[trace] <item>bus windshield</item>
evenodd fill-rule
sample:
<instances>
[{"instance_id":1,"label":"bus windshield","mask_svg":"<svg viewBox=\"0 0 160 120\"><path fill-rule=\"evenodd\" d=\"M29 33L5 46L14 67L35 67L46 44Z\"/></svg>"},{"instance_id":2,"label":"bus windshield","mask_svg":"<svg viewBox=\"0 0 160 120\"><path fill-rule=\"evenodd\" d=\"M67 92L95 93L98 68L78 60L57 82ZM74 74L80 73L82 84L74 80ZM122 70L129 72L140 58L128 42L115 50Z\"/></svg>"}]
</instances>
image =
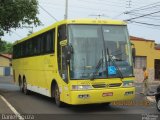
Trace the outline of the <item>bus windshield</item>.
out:
<instances>
[{"instance_id":1,"label":"bus windshield","mask_svg":"<svg viewBox=\"0 0 160 120\"><path fill-rule=\"evenodd\" d=\"M90 79L90 78L94 73L94 78L119 78L120 74L124 77L129 77L133 76L133 68L131 56L129 39L127 28L125 25L69 25L68 28L68 34L69 44L72 45L73 49L73 53L72 57L70 61L70 75L71 79Z\"/></svg>"}]
</instances>

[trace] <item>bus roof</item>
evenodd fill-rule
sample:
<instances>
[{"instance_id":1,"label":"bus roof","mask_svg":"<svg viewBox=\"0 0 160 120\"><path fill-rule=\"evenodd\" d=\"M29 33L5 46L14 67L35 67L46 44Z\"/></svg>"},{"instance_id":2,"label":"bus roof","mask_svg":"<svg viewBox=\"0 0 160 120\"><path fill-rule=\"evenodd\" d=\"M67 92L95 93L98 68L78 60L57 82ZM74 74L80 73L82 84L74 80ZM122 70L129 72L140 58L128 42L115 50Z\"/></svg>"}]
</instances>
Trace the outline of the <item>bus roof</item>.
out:
<instances>
[{"instance_id":1,"label":"bus roof","mask_svg":"<svg viewBox=\"0 0 160 120\"><path fill-rule=\"evenodd\" d=\"M126 25L127 23L121 20L105 19L66 19L68 20L63 20L55 23L45 28L30 35L20 40L17 40L14 44L14 45L22 42L33 37L40 35L42 33L52 29L59 25L64 24L101 24L116 25Z\"/></svg>"}]
</instances>

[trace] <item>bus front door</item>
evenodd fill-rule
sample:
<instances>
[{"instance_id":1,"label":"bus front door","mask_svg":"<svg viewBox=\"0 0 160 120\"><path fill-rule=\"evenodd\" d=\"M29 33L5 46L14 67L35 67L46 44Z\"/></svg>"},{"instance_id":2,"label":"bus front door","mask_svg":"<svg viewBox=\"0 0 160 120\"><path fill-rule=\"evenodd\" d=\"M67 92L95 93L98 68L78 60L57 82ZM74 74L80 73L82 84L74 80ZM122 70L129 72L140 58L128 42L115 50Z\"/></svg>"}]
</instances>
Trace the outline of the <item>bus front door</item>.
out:
<instances>
[{"instance_id":1,"label":"bus front door","mask_svg":"<svg viewBox=\"0 0 160 120\"><path fill-rule=\"evenodd\" d=\"M62 88L64 92L63 93L65 101L69 101L69 88L68 84L69 80L68 75L68 65L66 55L67 50L66 49L67 44L66 40L64 40L60 42L61 50L61 61L60 70L61 78L63 79L62 84Z\"/></svg>"}]
</instances>

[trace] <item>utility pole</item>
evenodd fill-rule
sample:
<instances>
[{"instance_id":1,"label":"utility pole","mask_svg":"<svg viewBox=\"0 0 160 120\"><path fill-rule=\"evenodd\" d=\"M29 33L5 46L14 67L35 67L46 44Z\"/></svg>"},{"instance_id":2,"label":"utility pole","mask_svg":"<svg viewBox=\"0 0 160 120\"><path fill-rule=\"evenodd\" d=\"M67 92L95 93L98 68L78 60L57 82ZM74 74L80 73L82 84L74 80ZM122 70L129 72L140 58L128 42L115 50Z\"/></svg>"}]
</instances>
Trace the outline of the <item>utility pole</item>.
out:
<instances>
[{"instance_id":1,"label":"utility pole","mask_svg":"<svg viewBox=\"0 0 160 120\"><path fill-rule=\"evenodd\" d=\"M125 2L127 2L126 6L127 4L127 8L131 8L131 6L132 0L128 0Z\"/></svg>"},{"instance_id":2,"label":"utility pole","mask_svg":"<svg viewBox=\"0 0 160 120\"><path fill-rule=\"evenodd\" d=\"M68 19L68 0L66 0L65 3L65 12L64 19Z\"/></svg>"}]
</instances>

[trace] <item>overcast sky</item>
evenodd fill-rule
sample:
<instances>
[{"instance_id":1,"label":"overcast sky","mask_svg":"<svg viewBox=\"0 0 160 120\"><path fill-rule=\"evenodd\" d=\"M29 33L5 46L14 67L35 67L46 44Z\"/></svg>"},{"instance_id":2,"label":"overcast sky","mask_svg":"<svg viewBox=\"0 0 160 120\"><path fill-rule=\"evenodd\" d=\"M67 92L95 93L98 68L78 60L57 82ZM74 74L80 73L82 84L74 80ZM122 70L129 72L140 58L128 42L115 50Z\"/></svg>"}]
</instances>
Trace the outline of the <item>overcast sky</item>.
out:
<instances>
[{"instance_id":1,"label":"overcast sky","mask_svg":"<svg viewBox=\"0 0 160 120\"><path fill-rule=\"evenodd\" d=\"M124 20L141 16L145 15L147 15L146 16L135 19L132 19L132 22L128 22L128 28L130 35L134 36L148 39L157 41L155 42L160 44L160 0L68 0L69 2L69 8L68 12L69 14L68 18L70 19L79 18L98 18L97 14L98 15L102 15L99 17L107 19L108 18ZM40 5L45 9L39 8L39 13L38 18L42 21L43 25L44 26L34 27L33 30L34 32L46 27L56 22L54 18L58 20L63 20L64 18L65 6L65 0L38 0ZM22 28L24 29L11 30L13 31L9 34L5 34L5 35L2 39L6 40L7 41L13 42L27 36L28 32L32 28ZM129 14L123 14L127 12L128 11L130 11ZM148 15L145 14L151 14L149 13L153 13L155 14ZM48 11L49 14L46 13L45 10Z\"/></svg>"}]
</instances>

